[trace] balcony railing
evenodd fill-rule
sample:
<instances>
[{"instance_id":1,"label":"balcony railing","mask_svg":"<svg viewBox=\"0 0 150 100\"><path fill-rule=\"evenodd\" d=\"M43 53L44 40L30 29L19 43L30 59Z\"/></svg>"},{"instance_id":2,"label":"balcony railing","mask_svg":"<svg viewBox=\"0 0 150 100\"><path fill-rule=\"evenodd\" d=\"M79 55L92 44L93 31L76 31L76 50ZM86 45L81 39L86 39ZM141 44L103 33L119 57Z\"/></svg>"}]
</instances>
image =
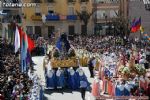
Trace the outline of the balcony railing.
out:
<instances>
[{"instance_id":1,"label":"balcony railing","mask_svg":"<svg viewBox=\"0 0 150 100\"><path fill-rule=\"evenodd\" d=\"M42 17L40 13L36 13L36 14L31 16L31 19L34 21L42 21Z\"/></svg>"},{"instance_id":2,"label":"balcony railing","mask_svg":"<svg viewBox=\"0 0 150 100\"><path fill-rule=\"evenodd\" d=\"M77 20L77 15L67 15L67 20Z\"/></svg>"},{"instance_id":3,"label":"balcony railing","mask_svg":"<svg viewBox=\"0 0 150 100\"><path fill-rule=\"evenodd\" d=\"M21 17L18 15L8 15L2 18L2 23L9 23L13 21L15 21L17 23L21 23Z\"/></svg>"},{"instance_id":4,"label":"balcony railing","mask_svg":"<svg viewBox=\"0 0 150 100\"><path fill-rule=\"evenodd\" d=\"M66 20L67 18L67 16L63 15L59 15L60 20Z\"/></svg>"},{"instance_id":5,"label":"balcony railing","mask_svg":"<svg viewBox=\"0 0 150 100\"><path fill-rule=\"evenodd\" d=\"M58 21L60 19L59 16L59 15L52 14L48 14L47 16L46 14L46 20L49 21Z\"/></svg>"}]
</instances>

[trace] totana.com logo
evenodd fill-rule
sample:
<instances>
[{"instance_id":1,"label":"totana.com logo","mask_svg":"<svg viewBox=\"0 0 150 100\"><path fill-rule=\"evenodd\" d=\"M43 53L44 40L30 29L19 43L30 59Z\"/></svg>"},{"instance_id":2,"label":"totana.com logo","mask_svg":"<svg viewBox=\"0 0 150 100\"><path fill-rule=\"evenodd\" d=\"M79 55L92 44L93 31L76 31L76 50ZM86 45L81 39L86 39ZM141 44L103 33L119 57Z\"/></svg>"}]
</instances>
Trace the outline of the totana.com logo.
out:
<instances>
[{"instance_id":1,"label":"totana.com logo","mask_svg":"<svg viewBox=\"0 0 150 100\"><path fill-rule=\"evenodd\" d=\"M0 1L0 7L7 8L14 8L27 7L36 7L38 5L35 3L20 3L19 1L19 3L5 2Z\"/></svg>"}]
</instances>

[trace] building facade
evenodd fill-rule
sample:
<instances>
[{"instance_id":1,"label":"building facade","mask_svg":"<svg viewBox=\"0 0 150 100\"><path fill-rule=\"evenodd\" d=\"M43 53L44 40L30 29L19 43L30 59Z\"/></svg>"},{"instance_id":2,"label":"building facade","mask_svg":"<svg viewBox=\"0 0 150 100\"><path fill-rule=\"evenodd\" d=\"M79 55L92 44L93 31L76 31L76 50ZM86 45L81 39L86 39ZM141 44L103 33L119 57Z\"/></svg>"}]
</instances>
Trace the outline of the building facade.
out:
<instances>
[{"instance_id":1,"label":"building facade","mask_svg":"<svg viewBox=\"0 0 150 100\"><path fill-rule=\"evenodd\" d=\"M84 32L84 24L79 18L77 15L76 11L80 12L84 10L85 10L90 13L91 11L92 13L92 0L23 0L24 4L25 2L29 2L36 3L36 7L23 8L23 13L24 17L23 20L23 24L24 28L28 34L33 34L37 36L50 37L52 33L58 30L58 29L62 32L64 32L68 34L68 35L81 34ZM88 34L92 34L93 32L93 25L92 17L89 21L88 26L88 31L87 29Z\"/></svg>"},{"instance_id":2,"label":"building facade","mask_svg":"<svg viewBox=\"0 0 150 100\"><path fill-rule=\"evenodd\" d=\"M112 21L120 17L121 16L126 19L128 18L128 0L94 0L93 3L93 9L96 11L94 15L93 16L94 21L95 25L95 33L98 34L112 34L114 31L115 30L113 25Z\"/></svg>"},{"instance_id":3,"label":"building facade","mask_svg":"<svg viewBox=\"0 0 150 100\"><path fill-rule=\"evenodd\" d=\"M131 21L135 18L137 19L141 17L141 25L143 26L144 30L144 32L150 35L150 0L130 0L129 7L129 17ZM135 33L131 33L130 36L134 38L136 37L140 37L140 31L139 31Z\"/></svg>"},{"instance_id":4,"label":"building facade","mask_svg":"<svg viewBox=\"0 0 150 100\"><path fill-rule=\"evenodd\" d=\"M1 37L8 39L10 42L14 41L14 39L15 27L12 26L15 26L11 23L18 23L20 26L22 22L21 17L22 11L21 7L9 7L3 6L3 3L19 3L19 0L1 0L0 5L0 17L1 21L0 25L2 30L1 31Z\"/></svg>"}]
</instances>

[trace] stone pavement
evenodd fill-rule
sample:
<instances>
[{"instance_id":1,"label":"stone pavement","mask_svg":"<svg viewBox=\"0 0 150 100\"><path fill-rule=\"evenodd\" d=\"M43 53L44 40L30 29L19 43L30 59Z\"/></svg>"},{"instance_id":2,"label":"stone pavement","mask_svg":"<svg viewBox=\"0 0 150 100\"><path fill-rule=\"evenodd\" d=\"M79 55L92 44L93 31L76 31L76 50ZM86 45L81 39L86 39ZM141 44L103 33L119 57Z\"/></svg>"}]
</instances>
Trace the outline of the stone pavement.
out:
<instances>
[{"instance_id":1,"label":"stone pavement","mask_svg":"<svg viewBox=\"0 0 150 100\"><path fill-rule=\"evenodd\" d=\"M44 93L44 100L82 100L81 95L82 94L78 91L64 90L56 90L58 91L50 90L45 90ZM36 65L34 67L35 71L36 69L35 73L41 78L41 83L43 86L44 88L45 86L45 81L43 67L43 58L45 57L41 56L39 57L38 55L38 57L34 57L32 58L34 62ZM93 81L93 80L94 79L90 78L90 74L88 68L84 67L83 68L83 69L85 73L88 78L88 80L91 84ZM86 93L86 100L95 100L91 93L88 91Z\"/></svg>"}]
</instances>

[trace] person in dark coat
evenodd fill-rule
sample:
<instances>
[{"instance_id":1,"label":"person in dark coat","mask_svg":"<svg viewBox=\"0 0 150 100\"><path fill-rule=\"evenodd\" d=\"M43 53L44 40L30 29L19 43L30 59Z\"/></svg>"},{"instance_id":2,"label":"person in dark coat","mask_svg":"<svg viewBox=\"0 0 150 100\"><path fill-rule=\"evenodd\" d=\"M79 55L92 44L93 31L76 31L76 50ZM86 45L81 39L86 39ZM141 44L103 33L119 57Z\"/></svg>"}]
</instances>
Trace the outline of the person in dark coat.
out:
<instances>
[{"instance_id":1,"label":"person in dark coat","mask_svg":"<svg viewBox=\"0 0 150 100\"><path fill-rule=\"evenodd\" d=\"M90 73L90 77L93 78L94 76L94 72L93 71L94 67L93 63L94 57L93 58L89 60L88 65L88 66Z\"/></svg>"}]
</instances>

